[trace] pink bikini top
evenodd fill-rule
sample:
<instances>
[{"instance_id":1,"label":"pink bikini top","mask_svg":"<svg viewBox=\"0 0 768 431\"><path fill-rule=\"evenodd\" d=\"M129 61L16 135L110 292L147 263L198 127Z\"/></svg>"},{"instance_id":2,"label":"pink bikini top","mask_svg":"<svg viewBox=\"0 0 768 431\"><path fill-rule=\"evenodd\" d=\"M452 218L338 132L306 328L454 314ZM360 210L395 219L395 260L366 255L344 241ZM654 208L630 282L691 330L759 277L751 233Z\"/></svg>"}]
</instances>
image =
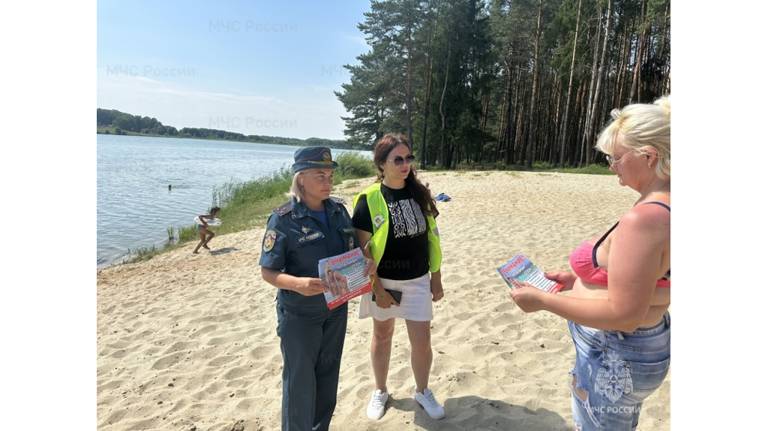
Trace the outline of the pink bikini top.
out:
<instances>
[{"instance_id":1,"label":"pink bikini top","mask_svg":"<svg viewBox=\"0 0 768 431\"><path fill-rule=\"evenodd\" d=\"M594 244L590 241L584 241L572 252L569 258L570 265L574 273L585 283L604 286L608 286L608 274L607 270L598 266L597 259L597 250L600 245L614 229L618 226L618 221ZM656 287L670 288L671 279L671 268L661 279L657 280ZM664 203L655 201L651 201L644 204L656 204L665 208L671 212L670 207Z\"/></svg>"}]
</instances>

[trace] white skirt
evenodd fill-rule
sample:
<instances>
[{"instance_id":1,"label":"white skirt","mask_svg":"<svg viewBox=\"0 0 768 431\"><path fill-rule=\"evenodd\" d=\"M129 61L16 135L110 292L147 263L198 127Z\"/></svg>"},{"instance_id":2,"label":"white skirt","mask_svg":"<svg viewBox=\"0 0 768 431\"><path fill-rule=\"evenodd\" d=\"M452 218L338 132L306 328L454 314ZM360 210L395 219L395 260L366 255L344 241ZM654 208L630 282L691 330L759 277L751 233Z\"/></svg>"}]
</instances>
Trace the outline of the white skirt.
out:
<instances>
[{"instance_id":1,"label":"white skirt","mask_svg":"<svg viewBox=\"0 0 768 431\"><path fill-rule=\"evenodd\" d=\"M401 318L414 321L431 321L433 316L432 303L432 296L430 286L430 275L427 273L420 277L408 280L395 280L379 278L383 288L403 292L400 306L393 305L386 309L378 307L372 299L372 294L368 293L361 296L361 300L359 308L359 319L372 317L380 321L388 320L392 318Z\"/></svg>"}]
</instances>

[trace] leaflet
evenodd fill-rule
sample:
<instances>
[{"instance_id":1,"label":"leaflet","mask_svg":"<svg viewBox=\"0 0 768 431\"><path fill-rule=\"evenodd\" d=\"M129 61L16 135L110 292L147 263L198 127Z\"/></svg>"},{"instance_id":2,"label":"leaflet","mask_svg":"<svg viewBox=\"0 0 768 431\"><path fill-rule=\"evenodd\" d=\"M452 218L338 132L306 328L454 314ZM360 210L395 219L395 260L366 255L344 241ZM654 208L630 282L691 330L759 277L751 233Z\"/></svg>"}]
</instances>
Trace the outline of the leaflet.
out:
<instances>
[{"instance_id":1,"label":"leaflet","mask_svg":"<svg viewBox=\"0 0 768 431\"><path fill-rule=\"evenodd\" d=\"M511 288L515 288L512 279L521 282L526 282L543 291L551 293L555 293L562 289L562 285L545 277L543 272L536 266L524 255L519 254L514 256L497 270L507 284Z\"/></svg>"},{"instance_id":2,"label":"leaflet","mask_svg":"<svg viewBox=\"0 0 768 431\"><path fill-rule=\"evenodd\" d=\"M372 287L369 275L366 270L366 260L361 249L358 247L350 251L337 256L321 259L318 263L318 272L321 279L329 286L330 290L323 293L329 309L333 309L360 295L371 292Z\"/></svg>"}]
</instances>

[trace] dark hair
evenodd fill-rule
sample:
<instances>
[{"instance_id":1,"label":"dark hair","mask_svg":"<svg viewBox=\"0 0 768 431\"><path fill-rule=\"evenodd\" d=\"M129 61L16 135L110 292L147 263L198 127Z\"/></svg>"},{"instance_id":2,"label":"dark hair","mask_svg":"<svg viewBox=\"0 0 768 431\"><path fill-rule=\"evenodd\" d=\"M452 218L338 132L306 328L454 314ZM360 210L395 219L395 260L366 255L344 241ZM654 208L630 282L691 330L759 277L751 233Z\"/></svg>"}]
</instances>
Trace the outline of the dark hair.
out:
<instances>
[{"instance_id":1,"label":"dark hair","mask_svg":"<svg viewBox=\"0 0 768 431\"><path fill-rule=\"evenodd\" d=\"M216 212L220 211L222 209L220 208L221 207L215 206L210 209L209 214L213 215Z\"/></svg>"},{"instance_id":2,"label":"dark hair","mask_svg":"<svg viewBox=\"0 0 768 431\"><path fill-rule=\"evenodd\" d=\"M417 177L416 169L411 164L411 170L405 181L406 187L412 194L415 200L425 214L435 217L439 214L435 201L432 197L427 183L425 186ZM405 145L409 150L413 150L406 136L400 134L388 133L378 140L373 150L373 155L374 163L378 171L378 179L383 180L383 170L382 165L386 162L387 158L391 151L399 145Z\"/></svg>"}]
</instances>

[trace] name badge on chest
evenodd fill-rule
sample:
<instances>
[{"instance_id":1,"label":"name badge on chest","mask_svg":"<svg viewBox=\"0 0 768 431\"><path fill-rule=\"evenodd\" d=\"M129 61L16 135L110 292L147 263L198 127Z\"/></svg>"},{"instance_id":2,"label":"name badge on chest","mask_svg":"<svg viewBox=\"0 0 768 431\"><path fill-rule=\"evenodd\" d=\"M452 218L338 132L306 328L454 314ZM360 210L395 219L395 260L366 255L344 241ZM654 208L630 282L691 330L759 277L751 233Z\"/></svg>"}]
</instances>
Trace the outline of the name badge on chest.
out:
<instances>
[{"instance_id":1,"label":"name badge on chest","mask_svg":"<svg viewBox=\"0 0 768 431\"><path fill-rule=\"evenodd\" d=\"M304 234L304 236L298 238L298 244L302 244L316 240L324 237L324 234L320 231L312 231L312 229L307 227L303 227L301 229Z\"/></svg>"}]
</instances>

